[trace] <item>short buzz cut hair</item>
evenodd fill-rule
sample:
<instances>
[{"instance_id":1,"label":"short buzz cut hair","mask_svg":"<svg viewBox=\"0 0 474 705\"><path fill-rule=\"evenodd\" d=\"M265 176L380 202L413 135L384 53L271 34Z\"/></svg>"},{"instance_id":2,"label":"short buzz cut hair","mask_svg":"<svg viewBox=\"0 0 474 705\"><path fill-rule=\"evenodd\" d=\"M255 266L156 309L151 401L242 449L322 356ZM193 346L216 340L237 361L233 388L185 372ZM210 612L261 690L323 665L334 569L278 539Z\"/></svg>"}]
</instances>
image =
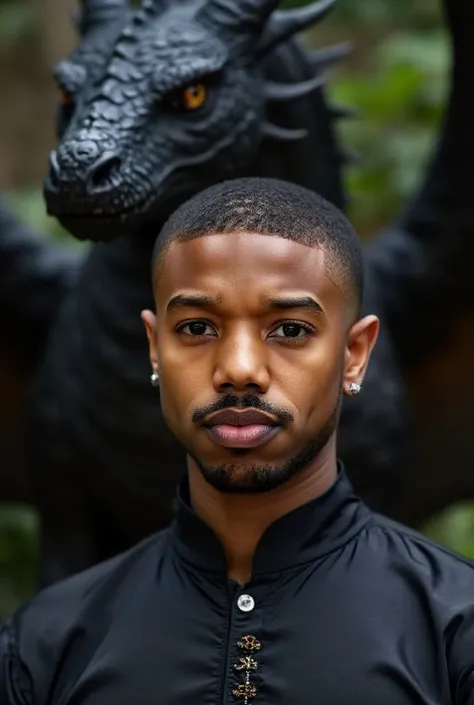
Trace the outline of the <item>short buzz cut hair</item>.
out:
<instances>
[{"instance_id":1,"label":"short buzz cut hair","mask_svg":"<svg viewBox=\"0 0 474 705\"><path fill-rule=\"evenodd\" d=\"M201 191L179 207L168 219L157 238L152 257L152 271L155 279L157 275L157 265L162 263L167 249L172 242L182 242L204 236L223 234L250 233L282 237L307 246L321 248L326 256L326 269L359 315L363 291L363 261L361 244L358 236L350 222L340 210L316 193L296 184L269 178L249 177L225 181Z\"/></svg>"}]
</instances>

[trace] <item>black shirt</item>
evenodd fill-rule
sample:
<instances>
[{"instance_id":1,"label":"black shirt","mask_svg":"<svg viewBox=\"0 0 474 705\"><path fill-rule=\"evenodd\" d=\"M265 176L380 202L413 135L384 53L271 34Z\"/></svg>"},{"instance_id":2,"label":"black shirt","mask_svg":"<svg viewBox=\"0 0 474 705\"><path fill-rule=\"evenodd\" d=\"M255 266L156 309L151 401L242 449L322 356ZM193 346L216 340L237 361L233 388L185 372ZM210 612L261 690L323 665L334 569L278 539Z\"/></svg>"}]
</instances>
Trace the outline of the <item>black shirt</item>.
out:
<instances>
[{"instance_id":1,"label":"black shirt","mask_svg":"<svg viewBox=\"0 0 474 705\"><path fill-rule=\"evenodd\" d=\"M342 468L337 481L329 492L284 516L267 530L256 551L252 581L243 588L227 579L225 558L218 539L190 508L186 482L180 488L176 518L171 528L152 537L126 553L38 594L3 627L0 650L0 705L222 705L235 702L268 705L474 705L474 565L412 531L373 514L356 498Z\"/></svg>"}]
</instances>

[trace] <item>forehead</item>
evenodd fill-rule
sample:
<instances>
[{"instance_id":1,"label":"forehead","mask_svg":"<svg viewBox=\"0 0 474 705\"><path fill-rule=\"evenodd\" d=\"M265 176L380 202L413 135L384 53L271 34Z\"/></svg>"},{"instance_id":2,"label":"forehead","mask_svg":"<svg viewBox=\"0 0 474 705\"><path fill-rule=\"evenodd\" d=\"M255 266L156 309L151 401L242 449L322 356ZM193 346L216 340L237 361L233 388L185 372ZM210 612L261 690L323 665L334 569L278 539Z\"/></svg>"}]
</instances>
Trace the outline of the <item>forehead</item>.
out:
<instances>
[{"instance_id":1,"label":"forehead","mask_svg":"<svg viewBox=\"0 0 474 705\"><path fill-rule=\"evenodd\" d=\"M237 306L255 302L262 296L284 292L303 292L315 296L324 307L342 306L344 298L338 286L327 273L324 249L308 246L281 237L249 233L208 235L183 242L172 242L165 254L155 286L158 307L165 305L170 298L180 291L193 289L212 294Z\"/></svg>"}]
</instances>

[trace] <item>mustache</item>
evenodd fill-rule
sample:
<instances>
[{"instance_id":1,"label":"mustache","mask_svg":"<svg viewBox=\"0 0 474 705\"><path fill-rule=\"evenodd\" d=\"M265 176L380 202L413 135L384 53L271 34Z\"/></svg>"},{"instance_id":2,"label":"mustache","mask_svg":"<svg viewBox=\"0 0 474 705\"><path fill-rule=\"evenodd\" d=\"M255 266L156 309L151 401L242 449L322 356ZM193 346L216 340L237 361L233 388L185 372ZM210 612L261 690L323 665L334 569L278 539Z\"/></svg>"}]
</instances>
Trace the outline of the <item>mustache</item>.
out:
<instances>
[{"instance_id":1,"label":"mustache","mask_svg":"<svg viewBox=\"0 0 474 705\"><path fill-rule=\"evenodd\" d=\"M282 423L282 425L293 421L294 415L287 409L269 403L263 400L257 394L249 394L242 396L227 394L208 406L197 408L192 415L192 421L198 423L205 419L210 414L230 408L235 409L246 409L251 408L256 410L265 412L272 415Z\"/></svg>"}]
</instances>

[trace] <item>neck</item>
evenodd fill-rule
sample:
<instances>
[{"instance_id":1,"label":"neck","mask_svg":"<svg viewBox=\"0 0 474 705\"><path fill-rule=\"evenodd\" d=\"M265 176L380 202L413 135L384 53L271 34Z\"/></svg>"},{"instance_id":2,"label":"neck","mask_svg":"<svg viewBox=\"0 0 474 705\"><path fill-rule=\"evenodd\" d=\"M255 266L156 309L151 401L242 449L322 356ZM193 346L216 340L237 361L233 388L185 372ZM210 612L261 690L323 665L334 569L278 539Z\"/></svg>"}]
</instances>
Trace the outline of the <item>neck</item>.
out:
<instances>
[{"instance_id":1,"label":"neck","mask_svg":"<svg viewBox=\"0 0 474 705\"><path fill-rule=\"evenodd\" d=\"M281 487L267 493L247 494L226 494L216 490L206 482L194 460L188 457L188 470L191 504L198 515L214 532L222 544L227 559L228 577L243 585L251 580L253 558L258 544L266 529L277 520L302 505L324 494L335 482L337 475L337 464L334 437L313 462L294 478Z\"/></svg>"}]
</instances>

